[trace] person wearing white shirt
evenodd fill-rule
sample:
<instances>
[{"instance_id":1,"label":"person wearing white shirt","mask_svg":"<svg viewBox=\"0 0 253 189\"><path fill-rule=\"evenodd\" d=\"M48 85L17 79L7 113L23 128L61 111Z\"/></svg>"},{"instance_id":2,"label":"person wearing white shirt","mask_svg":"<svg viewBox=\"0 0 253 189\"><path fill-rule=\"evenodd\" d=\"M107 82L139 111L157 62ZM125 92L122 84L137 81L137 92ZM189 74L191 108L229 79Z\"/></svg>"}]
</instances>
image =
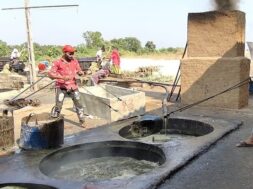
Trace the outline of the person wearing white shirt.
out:
<instances>
[{"instance_id":1,"label":"person wearing white shirt","mask_svg":"<svg viewBox=\"0 0 253 189\"><path fill-rule=\"evenodd\" d=\"M20 56L20 52L15 48L14 48L11 54L11 58L10 56L11 60L16 59L18 59Z\"/></svg>"},{"instance_id":2,"label":"person wearing white shirt","mask_svg":"<svg viewBox=\"0 0 253 189\"><path fill-rule=\"evenodd\" d=\"M97 51L96 56L97 63L101 64L103 60L103 54L105 51L105 47L103 46Z\"/></svg>"}]
</instances>

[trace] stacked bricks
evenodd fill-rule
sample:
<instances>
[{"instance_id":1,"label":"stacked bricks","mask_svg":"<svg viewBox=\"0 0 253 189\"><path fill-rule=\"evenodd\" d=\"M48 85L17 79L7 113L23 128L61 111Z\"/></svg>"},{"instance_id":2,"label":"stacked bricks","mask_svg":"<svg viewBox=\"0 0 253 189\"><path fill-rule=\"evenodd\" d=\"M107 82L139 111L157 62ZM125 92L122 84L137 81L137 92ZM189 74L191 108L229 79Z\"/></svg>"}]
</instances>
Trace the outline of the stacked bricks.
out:
<instances>
[{"instance_id":1,"label":"stacked bricks","mask_svg":"<svg viewBox=\"0 0 253 189\"><path fill-rule=\"evenodd\" d=\"M181 60L181 102L186 105L194 103L219 93L249 78L250 60L244 57L245 39L245 14L240 11L221 11L223 12L211 11L213 12L195 13L190 13L188 16L188 41L187 56ZM213 98L198 105L204 106L236 109L241 108L247 105L249 95L248 88L248 84L245 85Z\"/></svg>"}]
</instances>

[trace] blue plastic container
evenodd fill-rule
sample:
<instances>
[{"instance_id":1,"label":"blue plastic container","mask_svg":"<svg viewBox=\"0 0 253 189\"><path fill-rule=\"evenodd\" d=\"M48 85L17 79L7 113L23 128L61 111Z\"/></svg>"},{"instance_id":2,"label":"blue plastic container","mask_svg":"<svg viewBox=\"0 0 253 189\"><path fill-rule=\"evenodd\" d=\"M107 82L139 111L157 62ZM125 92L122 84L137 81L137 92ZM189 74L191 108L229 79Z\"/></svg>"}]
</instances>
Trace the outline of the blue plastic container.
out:
<instances>
[{"instance_id":1,"label":"blue plastic container","mask_svg":"<svg viewBox=\"0 0 253 189\"><path fill-rule=\"evenodd\" d=\"M55 148L59 147L63 144L64 136L64 122L63 117L60 117L56 119L50 117L50 115L48 114L42 113L44 114L37 114L39 115L32 114L22 119L21 130L19 145L21 148L29 150L35 150L44 149ZM43 123L44 121L44 124L40 124Z\"/></svg>"},{"instance_id":2,"label":"blue plastic container","mask_svg":"<svg viewBox=\"0 0 253 189\"><path fill-rule=\"evenodd\" d=\"M25 124L21 126L21 134L19 144L19 146L25 149L43 149L48 147L47 142L41 131L38 127L31 127Z\"/></svg>"}]
</instances>

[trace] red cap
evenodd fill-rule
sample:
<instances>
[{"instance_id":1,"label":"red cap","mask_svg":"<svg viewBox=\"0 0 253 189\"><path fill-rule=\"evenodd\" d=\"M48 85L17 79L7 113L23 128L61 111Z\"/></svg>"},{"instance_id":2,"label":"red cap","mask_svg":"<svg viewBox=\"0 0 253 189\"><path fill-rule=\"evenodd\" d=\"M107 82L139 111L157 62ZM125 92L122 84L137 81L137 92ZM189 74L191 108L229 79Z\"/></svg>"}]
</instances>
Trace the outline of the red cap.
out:
<instances>
[{"instance_id":1,"label":"red cap","mask_svg":"<svg viewBox=\"0 0 253 189\"><path fill-rule=\"evenodd\" d=\"M74 52L77 50L74 48L70 45L65 45L62 50L64 52Z\"/></svg>"},{"instance_id":2,"label":"red cap","mask_svg":"<svg viewBox=\"0 0 253 189\"><path fill-rule=\"evenodd\" d=\"M39 63L38 66L39 70L42 71L46 69L46 65L42 63Z\"/></svg>"}]
</instances>

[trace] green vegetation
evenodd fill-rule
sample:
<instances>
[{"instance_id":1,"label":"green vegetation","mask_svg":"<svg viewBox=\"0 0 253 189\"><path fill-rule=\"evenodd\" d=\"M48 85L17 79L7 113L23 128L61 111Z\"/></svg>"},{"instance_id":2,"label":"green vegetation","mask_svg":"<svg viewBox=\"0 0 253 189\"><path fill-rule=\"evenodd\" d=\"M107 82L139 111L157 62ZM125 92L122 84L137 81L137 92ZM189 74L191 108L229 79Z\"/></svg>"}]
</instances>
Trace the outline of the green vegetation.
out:
<instances>
[{"instance_id":1,"label":"green vegetation","mask_svg":"<svg viewBox=\"0 0 253 189\"><path fill-rule=\"evenodd\" d=\"M94 57L98 49L103 45L107 48L105 54L108 58L110 55L112 45L118 47L121 56L126 57L138 57L153 58L157 59L162 58L168 59L173 58L180 58L183 52L183 48L175 48L169 47L167 48L157 49L155 44L151 41L147 41L143 48L141 45L141 43L136 37L128 37L115 39L109 40L111 41L104 40L101 33L97 31L94 32L90 31L86 31L82 36L84 39L84 43L76 46L77 52L77 57ZM62 46L56 45L41 45L37 43L34 43L34 47L36 62L44 60L48 60L50 62L55 59L61 56L62 54L61 50ZM17 48L21 53L21 60L28 61L27 42L19 45L9 45L5 42L0 40L0 57L6 56L10 56L11 52L13 48Z\"/></svg>"}]
</instances>

